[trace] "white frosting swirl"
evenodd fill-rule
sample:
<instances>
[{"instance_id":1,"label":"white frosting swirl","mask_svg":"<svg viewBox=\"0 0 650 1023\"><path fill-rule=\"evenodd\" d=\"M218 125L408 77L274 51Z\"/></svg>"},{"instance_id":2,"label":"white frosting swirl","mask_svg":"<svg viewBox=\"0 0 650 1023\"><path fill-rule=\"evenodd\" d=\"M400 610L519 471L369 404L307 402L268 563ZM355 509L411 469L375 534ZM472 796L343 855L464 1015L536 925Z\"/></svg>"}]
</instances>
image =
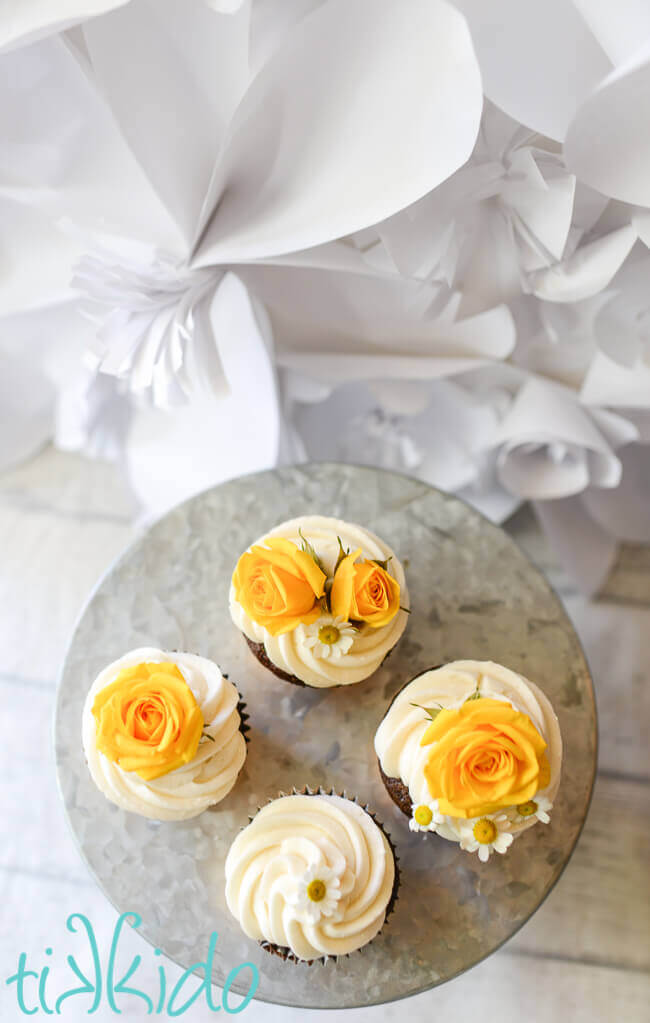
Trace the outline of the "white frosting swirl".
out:
<instances>
[{"instance_id":1,"label":"white frosting swirl","mask_svg":"<svg viewBox=\"0 0 650 1023\"><path fill-rule=\"evenodd\" d=\"M557 718L548 699L536 685L519 674L493 662L468 660L453 662L420 675L399 692L378 728L375 737L375 750L385 775L402 781L408 788L413 805L430 804L432 797L423 771L431 750L430 746L420 746L420 740L429 723L429 719L421 707L441 706L450 709L458 708L478 687L482 696L507 702L516 710L527 714L546 742L550 769L550 783L537 794L553 801L559 785L562 755L562 742ZM445 816L444 823L437 825L436 832L446 839L459 841L461 820ZM506 829L515 835L536 823L536 817L520 820L513 813Z\"/></svg>"},{"instance_id":2,"label":"white frosting swirl","mask_svg":"<svg viewBox=\"0 0 650 1023\"><path fill-rule=\"evenodd\" d=\"M307 631L304 626L274 637L263 627L252 621L235 598L234 588L231 584L230 597L230 611L234 623L252 642L263 643L268 659L279 668L313 687L329 687L357 683L368 677L377 669L405 630L408 614L401 609L387 625L376 629L366 624L360 627L349 650L336 659L319 657L314 647L309 645ZM390 547L368 530L338 519L320 516L305 516L282 523L255 542L261 545L268 536L281 537L301 545L299 530L314 547L328 575L333 573L339 551L338 536L346 549L355 550L361 547L363 558L382 561L392 558L387 569L400 586L400 600L403 607L409 607L404 569Z\"/></svg>"},{"instance_id":3,"label":"white frosting swirl","mask_svg":"<svg viewBox=\"0 0 650 1023\"><path fill-rule=\"evenodd\" d=\"M90 689L85 702L82 719L83 746L93 781L108 799L123 809L157 820L183 820L197 815L210 806L222 800L232 789L246 757L246 744L240 729L240 716L237 706L239 697L235 686L224 678L218 666L211 660L188 653L163 651L156 648L139 648L124 655L100 672ZM206 731L214 741L202 740L193 759L186 764L158 778L146 781L134 772L126 772L96 749L96 725L92 710L96 694L112 682L121 670L146 662L153 663L170 662L177 665L195 697L203 715Z\"/></svg>"},{"instance_id":4,"label":"white frosting swirl","mask_svg":"<svg viewBox=\"0 0 650 1023\"><path fill-rule=\"evenodd\" d=\"M237 836L230 849L225 864L227 905L246 934L253 939L289 948L296 957L304 960L350 953L371 941L383 926L395 879L394 857L386 836L365 811L351 800L334 795L291 795L278 798L260 810L250 824ZM307 879L321 876L340 893L333 913L310 922L300 908Z\"/></svg>"}]
</instances>

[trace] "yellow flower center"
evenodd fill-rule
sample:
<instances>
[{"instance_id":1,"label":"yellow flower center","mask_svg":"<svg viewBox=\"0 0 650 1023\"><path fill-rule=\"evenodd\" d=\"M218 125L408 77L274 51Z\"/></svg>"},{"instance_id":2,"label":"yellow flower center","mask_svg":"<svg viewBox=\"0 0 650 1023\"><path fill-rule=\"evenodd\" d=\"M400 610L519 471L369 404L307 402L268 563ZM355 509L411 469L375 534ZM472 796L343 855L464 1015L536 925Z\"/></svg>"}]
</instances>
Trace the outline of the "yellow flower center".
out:
<instances>
[{"instance_id":1,"label":"yellow flower center","mask_svg":"<svg viewBox=\"0 0 650 1023\"><path fill-rule=\"evenodd\" d=\"M481 844L488 844L493 842L497 836L497 828L493 821L487 818L480 818L473 827L473 833L476 840Z\"/></svg>"},{"instance_id":2,"label":"yellow flower center","mask_svg":"<svg viewBox=\"0 0 650 1023\"><path fill-rule=\"evenodd\" d=\"M330 625L325 625L320 627L318 634L318 637L321 642L327 645L333 645L340 639L340 631L336 626Z\"/></svg>"},{"instance_id":3,"label":"yellow flower center","mask_svg":"<svg viewBox=\"0 0 650 1023\"><path fill-rule=\"evenodd\" d=\"M326 894L326 885L322 880L314 879L309 884L307 887L307 895L310 900L314 902L318 902L322 901Z\"/></svg>"},{"instance_id":4,"label":"yellow flower center","mask_svg":"<svg viewBox=\"0 0 650 1023\"><path fill-rule=\"evenodd\" d=\"M518 805L517 810L520 816L525 817L531 816L536 813L538 806L536 802L530 800Z\"/></svg>"},{"instance_id":5,"label":"yellow flower center","mask_svg":"<svg viewBox=\"0 0 650 1023\"><path fill-rule=\"evenodd\" d=\"M414 812L414 818L417 824L421 826L426 827L430 824L433 818L432 810L425 805L418 805Z\"/></svg>"}]
</instances>

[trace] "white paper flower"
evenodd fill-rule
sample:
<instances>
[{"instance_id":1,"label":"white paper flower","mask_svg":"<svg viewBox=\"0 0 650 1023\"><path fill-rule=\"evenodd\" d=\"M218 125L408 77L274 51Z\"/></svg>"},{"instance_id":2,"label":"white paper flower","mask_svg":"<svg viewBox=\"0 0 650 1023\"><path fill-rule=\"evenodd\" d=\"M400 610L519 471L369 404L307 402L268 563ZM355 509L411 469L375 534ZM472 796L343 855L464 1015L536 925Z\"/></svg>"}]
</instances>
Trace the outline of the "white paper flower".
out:
<instances>
[{"instance_id":1,"label":"white paper flower","mask_svg":"<svg viewBox=\"0 0 650 1023\"><path fill-rule=\"evenodd\" d=\"M549 812L552 808L553 804L545 795L536 795L533 799L521 804L517 805L515 809L517 822L529 821L532 816L546 824L550 822Z\"/></svg>"},{"instance_id":2,"label":"white paper flower","mask_svg":"<svg viewBox=\"0 0 650 1023\"><path fill-rule=\"evenodd\" d=\"M594 324L594 336L599 348L611 359L632 372L644 368L638 363L645 363L645 369L650 366L650 289L648 285L650 278L650 255L646 252L638 258L628 260L611 282L600 303Z\"/></svg>"},{"instance_id":3,"label":"white paper flower","mask_svg":"<svg viewBox=\"0 0 650 1023\"><path fill-rule=\"evenodd\" d=\"M513 842L513 836L508 829L511 823L505 814L499 814L470 819L459 826L460 842L461 848L469 852L478 851L479 860L486 862L493 851L503 855Z\"/></svg>"},{"instance_id":4,"label":"white paper flower","mask_svg":"<svg viewBox=\"0 0 650 1023\"><path fill-rule=\"evenodd\" d=\"M308 625L299 625L296 630L305 646L311 649L314 656L318 658L337 660L349 652L358 631L349 621L330 615L323 615L314 622Z\"/></svg>"},{"instance_id":5,"label":"white paper flower","mask_svg":"<svg viewBox=\"0 0 650 1023\"><path fill-rule=\"evenodd\" d=\"M562 386L531 377L523 385L486 446L498 449L497 472L504 487L524 499L545 500L563 497L578 493L590 486L612 488L617 486L621 477L621 464L615 453L616 448L637 438L639 432L627 420L608 411L586 408L577 401L574 393Z\"/></svg>"},{"instance_id":6,"label":"white paper flower","mask_svg":"<svg viewBox=\"0 0 650 1023\"><path fill-rule=\"evenodd\" d=\"M131 0L8 0L0 17L0 50L24 46L42 37L71 28L89 19L126 5ZM239 10L245 0L204 0L208 7L220 13L233 13Z\"/></svg>"},{"instance_id":7,"label":"white paper flower","mask_svg":"<svg viewBox=\"0 0 650 1023\"><path fill-rule=\"evenodd\" d=\"M341 883L340 878L332 869L321 863L310 865L296 883L295 888L287 900L295 907L297 919L304 923L315 924L323 917L336 917L339 901L341 897Z\"/></svg>"},{"instance_id":8,"label":"white paper flower","mask_svg":"<svg viewBox=\"0 0 650 1023\"><path fill-rule=\"evenodd\" d=\"M400 272L444 283L463 294L461 310L466 314L488 309L529 290L528 276L558 264L565 254L569 240L574 248L581 234L576 227L571 233L576 179L566 168L558 145L518 124L490 103L484 109L479 136L471 159L455 175L417 203L377 226L377 233Z\"/></svg>"},{"instance_id":9,"label":"white paper flower","mask_svg":"<svg viewBox=\"0 0 650 1023\"><path fill-rule=\"evenodd\" d=\"M219 353L221 338L213 337L208 345L202 332L201 311L208 308L223 279L223 272L217 269L191 270L173 257L148 248L114 240L112 249L104 247L84 257L75 269L72 285L81 295L80 309L95 329L89 348L89 362L96 371L123 380L134 394L149 392L153 403L162 408L185 402L189 397L200 392L223 396L228 390Z\"/></svg>"},{"instance_id":10,"label":"white paper flower","mask_svg":"<svg viewBox=\"0 0 650 1023\"><path fill-rule=\"evenodd\" d=\"M439 824L443 823L445 819L444 815L440 813L438 800L431 800L430 802L418 804L413 806L412 816L409 821L409 827L411 831L418 832L435 832Z\"/></svg>"}]
</instances>

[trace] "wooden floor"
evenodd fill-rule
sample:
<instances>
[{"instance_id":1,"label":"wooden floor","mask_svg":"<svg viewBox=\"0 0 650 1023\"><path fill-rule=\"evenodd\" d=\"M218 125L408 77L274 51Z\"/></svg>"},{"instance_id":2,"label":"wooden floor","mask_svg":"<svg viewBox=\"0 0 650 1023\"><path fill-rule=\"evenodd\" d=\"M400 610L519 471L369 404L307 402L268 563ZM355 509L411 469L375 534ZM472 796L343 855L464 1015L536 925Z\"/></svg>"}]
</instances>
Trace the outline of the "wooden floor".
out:
<instances>
[{"instance_id":1,"label":"wooden floor","mask_svg":"<svg viewBox=\"0 0 650 1023\"><path fill-rule=\"evenodd\" d=\"M509 531L547 575L564 602L582 640L595 678L600 724L599 772L590 814L576 852L555 890L530 922L504 948L465 975L429 993L381 1008L315 1014L252 1003L243 1014L248 1020L290 1023L306 1018L374 1021L410 1018L416 1023L427 1020L556 1023L560 1021L645 1021L650 1019L650 760L650 549L624 549L599 601L588 601L578 594L552 556L530 510L524 509L508 524ZM86 872L66 828L56 794L50 736L56 677L77 613L98 577L141 528L129 490L115 467L47 449L35 459L0 478L0 776L0 811L4 824L0 849L0 1020L21 1020L13 991L4 984L24 950L40 970L51 946L49 988L55 996L74 985L64 957L80 949L79 938L65 931L65 920L71 912L82 912L92 921L101 948L108 948L116 915ZM155 990L157 964L149 947L132 931L122 943L125 967L134 954L143 954L138 986ZM122 1020L138 1019L147 1012L143 1002L126 999ZM79 997L62 1019L83 1019L90 1002ZM199 1021L216 1018L197 1003L183 1018ZM169 985L180 972L170 963L166 968ZM94 1019L115 1019L109 1009L100 1009Z\"/></svg>"}]
</instances>

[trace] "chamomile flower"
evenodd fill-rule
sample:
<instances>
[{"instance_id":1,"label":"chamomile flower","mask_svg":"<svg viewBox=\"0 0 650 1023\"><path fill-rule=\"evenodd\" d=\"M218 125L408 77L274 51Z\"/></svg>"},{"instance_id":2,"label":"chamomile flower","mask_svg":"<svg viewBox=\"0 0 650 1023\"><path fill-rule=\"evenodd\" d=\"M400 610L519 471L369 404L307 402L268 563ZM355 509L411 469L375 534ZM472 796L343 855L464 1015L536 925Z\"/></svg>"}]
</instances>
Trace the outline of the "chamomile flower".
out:
<instances>
[{"instance_id":1,"label":"chamomile flower","mask_svg":"<svg viewBox=\"0 0 650 1023\"><path fill-rule=\"evenodd\" d=\"M507 830L511 822L504 813L493 817L486 816L469 820L462 825L460 831L460 845L462 849L471 852L478 851L479 860L486 862L493 851L503 855L512 843L513 835Z\"/></svg>"},{"instance_id":2,"label":"chamomile flower","mask_svg":"<svg viewBox=\"0 0 650 1023\"><path fill-rule=\"evenodd\" d=\"M546 824L550 822L550 817L549 812L552 808L552 803L547 797L540 795L536 795L534 799L523 803L516 806L516 822L520 823L529 819L534 816L538 820Z\"/></svg>"},{"instance_id":3,"label":"chamomile flower","mask_svg":"<svg viewBox=\"0 0 650 1023\"><path fill-rule=\"evenodd\" d=\"M438 801L434 800L427 803L414 804L411 817L409 821L409 829L415 832L435 832L438 825L444 822L444 815L440 813Z\"/></svg>"},{"instance_id":4,"label":"chamomile flower","mask_svg":"<svg viewBox=\"0 0 650 1023\"><path fill-rule=\"evenodd\" d=\"M344 619L330 615L322 615L317 621L309 625L297 626L301 630L305 646L311 649L315 657L326 659L338 659L349 651L357 633L357 629Z\"/></svg>"},{"instance_id":5,"label":"chamomile flower","mask_svg":"<svg viewBox=\"0 0 650 1023\"><path fill-rule=\"evenodd\" d=\"M296 910L296 918L304 923L315 924L324 916L331 917L336 913L341 895L341 886L340 877L331 869L323 864L317 863L309 866L298 880L292 895L289 900Z\"/></svg>"}]
</instances>

